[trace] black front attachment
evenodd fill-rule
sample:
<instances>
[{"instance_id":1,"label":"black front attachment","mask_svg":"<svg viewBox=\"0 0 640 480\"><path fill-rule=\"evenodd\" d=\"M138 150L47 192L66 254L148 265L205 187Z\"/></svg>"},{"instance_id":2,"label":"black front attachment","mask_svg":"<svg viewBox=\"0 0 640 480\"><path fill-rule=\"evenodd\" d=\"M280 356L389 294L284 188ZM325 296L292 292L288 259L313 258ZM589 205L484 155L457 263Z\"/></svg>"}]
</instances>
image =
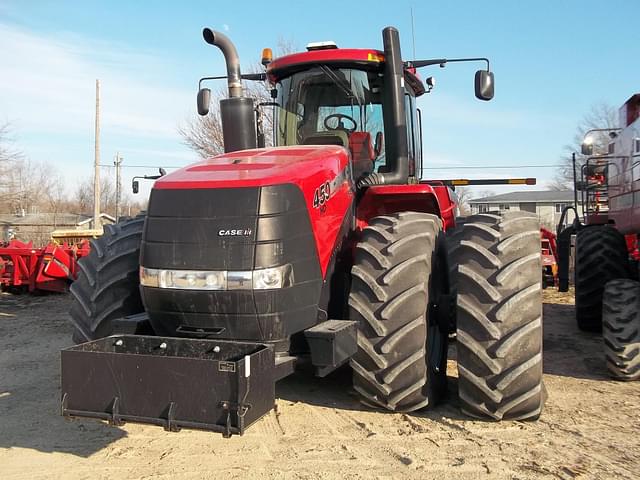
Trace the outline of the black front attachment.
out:
<instances>
[{"instance_id":1,"label":"black front attachment","mask_svg":"<svg viewBox=\"0 0 640 480\"><path fill-rule=\"evenodd\" d=\"M274 354L272 348L260 343L208 340L201 340L133 335L116 335L65 349L61 353L62 415L66 417L86 417L104 419L115 425L120 425L127 421L160 425L170 431L177 431L183 427L221 432L226 436L243 433L246 428L271 410L275 402Z\"/></svg>"}]
</instances>

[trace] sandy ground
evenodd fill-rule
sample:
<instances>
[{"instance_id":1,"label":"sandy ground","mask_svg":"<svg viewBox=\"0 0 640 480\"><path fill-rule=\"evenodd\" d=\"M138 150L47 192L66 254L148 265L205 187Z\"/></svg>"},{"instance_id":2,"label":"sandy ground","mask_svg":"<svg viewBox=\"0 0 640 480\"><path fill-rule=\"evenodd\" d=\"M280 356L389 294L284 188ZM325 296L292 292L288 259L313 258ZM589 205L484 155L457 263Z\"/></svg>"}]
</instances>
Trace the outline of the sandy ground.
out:
<instances>
[{"instance_id":1,"label":"sandy ground","mask_svg":"<svg viewBox=\"0 0 640 480\"><path fill-rule=\"evenodd\" d=\"M449 402L432 410L410 415L365 411L350 394L350 373L342 371L322 380L300 374L277 383L277 408L248 430L245 436L225 440L219 434L184 430L179 433L168 433L158 427L129 424L119 429L94 421L65 421L59 414L59 350L71 343L66 315L70 304L69 296L0 296L0 479L66 478L156 478L179 479L204 478L306 479L371 478L562 478L638 478L640 474L640 383L620 383L607 379L599 336L578 332L575 326L570 296L545 291L545 381L549 396L542 418L536 423L509 422L497 423L467 420L457 408L455 362L449 362Z\"/></svg>"}]
</instances>

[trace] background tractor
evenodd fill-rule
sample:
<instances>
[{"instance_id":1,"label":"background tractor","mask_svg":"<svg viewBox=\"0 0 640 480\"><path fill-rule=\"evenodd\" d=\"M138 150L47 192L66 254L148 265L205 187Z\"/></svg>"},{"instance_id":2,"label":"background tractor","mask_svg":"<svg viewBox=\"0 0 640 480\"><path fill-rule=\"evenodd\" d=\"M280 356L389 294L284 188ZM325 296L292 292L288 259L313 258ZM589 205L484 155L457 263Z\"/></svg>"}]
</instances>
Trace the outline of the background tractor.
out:
<instances>
[{"instance_id":1,"label":"background tractor","mask_svg":"<svg viewBox=\"0 0 640 480\"><path fill-rule=\"evenodd\" d=\"M220 101L225 153L156 179L146 215L111 227L93 245L90 255L81 261L82 273L71 289L75 299L71 314L78 345L62 352L62 411L64 415L155 423L171 430L189 426L238 434L274 407L275 382L293 372L296 366L308 359L321 377L348 363L353 372L353 386L363 404L378 409L408 412L435 405L446 393L447 343L451 319L457 317L459 392L462 410L473 417L495 419L537 419L543 406L540 232L536 216L520 212L474 215L455 229L455 195L445 182L422 180L422 125L416 101L426 90L415 69L457 61L483 61L488 67L475 73L475 95L483 101L493 98L493 78L487 59L402 60L397 29L383 29L383 50L337 48L333 43L309 44L307 51L273 59L264 54L265 73L242 75L236 49L224 34L204 29L204 41L221 49L227 64L228 98ZM253 99L243 96L242 80L266 80L273 87L274 147L265 149ZM202 88L198 94L198 113L208 114L211 91Z\"/></svg>"},{"instance_id":2,"label":"background tractor","mask_svg":"<svg viewBox=\"0 0 640 480\"><path fill-rule=\"evenodd\" d=\"M603 147L593 143L593 133L601 133L601 129L588 132L581 150L589 157L580 169L580 180L574 181L576 191L580 191L580 203L585 223L581 223L576 212L576 221L558 233L560 291L568 290L570 238L576 233L575 274L576 323L581 330L603 332L608 370L614 378L626 380L640 379L640 284L638 280L638 236L640 232L640 94L635 94L619 110L619 128L604 129L609 143ZM563 213L563 217L572 207L568 207Z\"/></svg>"}]
</instances>

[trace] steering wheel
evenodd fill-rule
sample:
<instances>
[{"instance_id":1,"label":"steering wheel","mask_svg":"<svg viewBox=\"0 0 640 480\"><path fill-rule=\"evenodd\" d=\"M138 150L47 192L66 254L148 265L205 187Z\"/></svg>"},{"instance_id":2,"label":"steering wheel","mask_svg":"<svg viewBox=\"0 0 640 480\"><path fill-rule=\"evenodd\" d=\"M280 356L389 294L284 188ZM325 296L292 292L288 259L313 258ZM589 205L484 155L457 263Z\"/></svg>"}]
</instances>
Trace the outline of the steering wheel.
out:
<instances>
[{"instance_id":1,"label":"steering wheel","mask_svg":"<svg viewBox=\"0 0 640 480\"><path fill-rule=\"evenodd\" d=\"M353 133L357 128L357 124L355 120L351 117L347 115L339 113L335 113L327 116L324 120L324 125L327 130L332 131L340 130L345 131L349 134ZM328 123L329 120L335 118L338 120L338 125L335 127L331 127ZM342 121L344 118L353 124L353 128L347 128Z\"/></svg>"}]
</instances>

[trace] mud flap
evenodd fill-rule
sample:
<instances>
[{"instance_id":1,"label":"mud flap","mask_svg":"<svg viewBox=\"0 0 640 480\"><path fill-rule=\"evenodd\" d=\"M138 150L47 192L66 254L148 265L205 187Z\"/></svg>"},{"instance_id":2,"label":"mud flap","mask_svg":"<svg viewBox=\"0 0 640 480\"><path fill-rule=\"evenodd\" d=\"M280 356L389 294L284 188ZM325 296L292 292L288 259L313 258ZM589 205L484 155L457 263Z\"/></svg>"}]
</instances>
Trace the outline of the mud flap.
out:
<instances>
[{"instance_id":1,"label":"mud flap","mask_svg":"<svg viewBox=\"0 0 640 480\"><path fill-rule=\"evenodd\" d=\"M222 432L226 436L244 433L245 429L272 409L275 401L274 356L272 348L265 344L217 340L208 340L132 335L116 335L61 350L62 415L66 417L85 417L103 419L114 425L121 425L127 421L159 425L172 432L184 427Z\"/></svg>"}]
</instances>

